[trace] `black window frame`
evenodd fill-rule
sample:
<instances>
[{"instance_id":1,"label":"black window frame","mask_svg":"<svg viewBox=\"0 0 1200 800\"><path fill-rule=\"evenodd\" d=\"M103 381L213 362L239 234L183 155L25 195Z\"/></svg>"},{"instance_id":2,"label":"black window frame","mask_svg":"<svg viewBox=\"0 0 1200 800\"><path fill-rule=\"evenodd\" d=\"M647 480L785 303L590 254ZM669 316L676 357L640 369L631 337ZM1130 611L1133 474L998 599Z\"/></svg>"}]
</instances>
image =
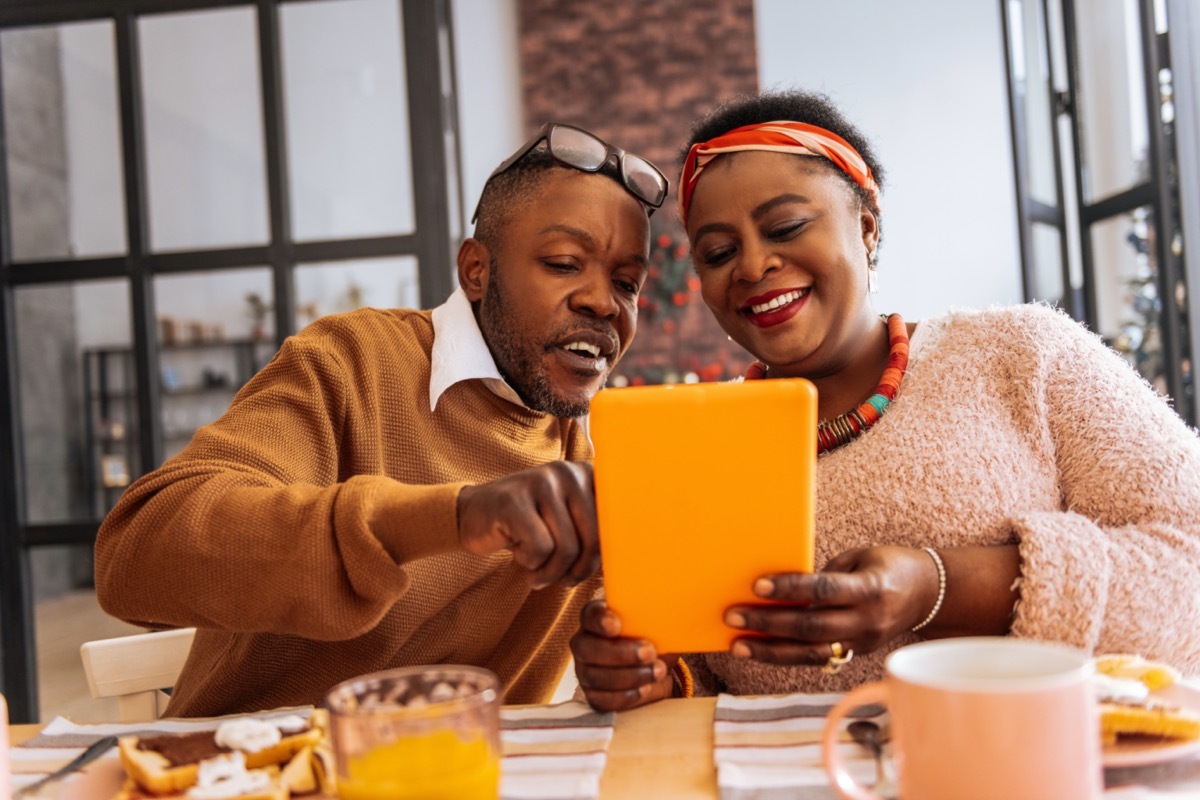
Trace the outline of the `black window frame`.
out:
<instances>
[{"instance_id":1,"label":"black window frame","mask_svg":"<svg viewBox=\"0 0 1200 800\"><path fill-rule=\"evenodd\" d=\"M1048 24L1043 41L1025 43L1025 47L1038 47L1050 68L1050 95L1057 206L1048 206L1032 198L1026 178L1029 172L1025 122L1013 53L1013 30L1022 20L1012 18L1010 0L998 0L1004 40L1016 188L1022 275L1026 301L1040 300L1033 293L1037 266L1031 246L1034 224L1052 225L1060 232L1064 310L1098 332L1097 282L1091 233L1094 226L1144 207L1151 207L1156 233L1153 256L1156 269L1156 288L1161 307L1158 325L1161 339L1166 390L1178 414L1193 427L1200 416L1200 395L1186 382L1184 365L1194 357L1189 310L1194 301L1187 290L1188 276L1200 267L1200 258L1172 247L1187 227L1181 209L1181 190L1197 188L1197 176L1181 171L1176 139L1176 126L1162 122L1159 78L1160 70L1172 67L1170 31L1157 31L1154 0L1137 0L1145 106L1142 112L1147 122L1149 167L1147 179L1114 194L1090 201L1085 193L1085 154L1079 104L1089 102L1080 82L1076 17L1078 0L1021 0L1036 5L1044 21L1050 18L1050 4L1054 2L1063 26L1061 45L1066 67L1065 90L1057 91ZM1072 237L1079 247L1082 284L1072 286L1067 240ZM1064 164L1057 122L1064 117L1068 122L1073 155L1071 164ZM1193 98L1197 90L1189 73L1171 69L1177 93ZM1064 198L1063 169L1069 169L1074 176L1074 197ZM1171 2L1167 11L1171 26L1184 14L1184 3ZM1063 209L1068 202L1076 210L1076 224L1071 231Z\"/></svg>"},{"instance_id":2,"label":"black window frame","mask_svg":"<svg viewBox=\"0 0 1200 800\"><path fill-rule=\"evenodd\" d=\"M30 550L36 546L93 544L101 519L51 524L30 524L26 520L14 293L17 287L119 277L130 281L134 374L139 388L136 410L140 464L159 465L164 453L159 384L154 377L158 353L153 279L161 275L269 266L272 274L276 347L295 329L294 268L305 263L403 256L417 257L420 301L425 308L441 302L453 289L453 249L463 227L450 0L396 0L401 11L416 230L412 234L295 242L291 232L279 21L280 6L312 0L12 0L0 5L0 30L109 20L114 26L127 244L124 256L13 262L4 121L0 113L0 645L0 679L13 723L34 722L39 716ZM250 8L256 15L270 237L266 245L159 253L149 252L147 234L144 126L138 58L138 19L157 14L211 10L221 8Z\"/></svg>"}]
</instances>

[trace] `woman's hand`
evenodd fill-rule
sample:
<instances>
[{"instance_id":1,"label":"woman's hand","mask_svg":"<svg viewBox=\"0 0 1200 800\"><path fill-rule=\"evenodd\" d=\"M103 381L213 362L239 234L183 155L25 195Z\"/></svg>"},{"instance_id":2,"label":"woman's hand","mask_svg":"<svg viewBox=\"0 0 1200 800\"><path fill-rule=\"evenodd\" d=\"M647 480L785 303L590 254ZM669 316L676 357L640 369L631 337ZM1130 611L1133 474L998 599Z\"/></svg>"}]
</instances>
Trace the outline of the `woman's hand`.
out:
<instances>
[{"instance_id":1,"label":"woman's hand","mask_svg":"<svg viewBox=\"0 0 1200 800\"><path fill-rule=\"evenodd\" d=\"M938 572L932 557L921 549L884 546L847 551L830 560L820 573L786 573L764 576L753 587L756 595L782 604L738 605L728 609L725 620L730 627L761 633L763 637L741 637L731 646L731 653L736 657L789 665L825 665L835 652L831 645L838 642L843 652L866 653L877 649L922 621L935 604L938 593Z\"/></svg>"},{"instance_id":2,"label":"woman's hand","mask_svg":"<svg viewBox=\"0 0 1200 800\"><path fill-rule=\"evenodd\" d=\"M577 678L589 704L600 711L625 710L673 696L673 683L666 664L648 641L620 636L620 621L616 614L610 611L602 600L593 600L581 610L581 628L570 642Z\"/></svg>"}]
</instances>

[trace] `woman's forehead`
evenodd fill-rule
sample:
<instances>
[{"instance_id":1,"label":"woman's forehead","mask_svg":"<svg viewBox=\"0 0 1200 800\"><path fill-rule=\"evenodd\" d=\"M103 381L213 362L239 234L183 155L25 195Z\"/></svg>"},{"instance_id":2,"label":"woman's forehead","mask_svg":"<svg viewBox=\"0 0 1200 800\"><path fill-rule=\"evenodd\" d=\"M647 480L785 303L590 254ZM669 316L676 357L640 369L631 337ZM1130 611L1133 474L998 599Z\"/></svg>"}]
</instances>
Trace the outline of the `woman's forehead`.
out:
<instances>
[{"instance_id":1,"label":"woman's forehead","mask_svg":"<svg viewBox=\"0 0 1200 800\"><path fill-rule=\"evenodd\" d=\"M721 155L708 166L697 182L689 223L706 208L710 212L720 213L724 207L754 197L762 198L787 192L823 200L832 193L844 190L853 198L853 189L842 180L840 171L825 158L763 151L748 151ZM732 196L730 191L737 192L740 196Z\"/></svg>"}]
</instances>

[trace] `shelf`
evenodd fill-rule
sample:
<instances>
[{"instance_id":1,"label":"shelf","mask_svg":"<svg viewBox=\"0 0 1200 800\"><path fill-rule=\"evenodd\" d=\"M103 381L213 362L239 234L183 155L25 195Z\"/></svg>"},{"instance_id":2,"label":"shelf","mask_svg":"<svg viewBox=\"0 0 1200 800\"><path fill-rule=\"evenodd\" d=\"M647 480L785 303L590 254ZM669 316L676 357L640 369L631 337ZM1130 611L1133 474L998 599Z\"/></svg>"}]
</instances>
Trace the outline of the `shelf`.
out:
<instances>
[{"instance_id":1,"label":"shelf","mask_svg":"<svg viewBox=\"0 0 1200 800\"><path fill-rule=\"evenodd\" d=\"M128 427L138 419L146 392L134 384L155 387L151 412L158 422L160 434L157 459L183 448L195 436L195 428L180 428L181 421L204 418L206 423L214 419L238 390L252 377L275 345L271 340L231 339L158 346L157 370L147 383L136 381L132 353L128 345L91 348L83 350L83 392L87 408L86 430L88 453L87 487L96 513L103 515L111 507L113 495L125 488L104 485L116 458L122 458L129 467L131 481L157 464L143 464L142 437ZM226 379L222 385L205 384L198 367L204 366L204 376L217 376ZM112 437L113 425L125 426L124 437ZM195 373L181 369L184 364L198 368ZM185 377L189 385L177 385L180 377ZM163 376L176 388L166 388Z\"/></svg>"},{"instance_id":2,"label":"shelf","mask_svg":"<svg viewBox=\"0 0 1200 800\"><path fill-rule=\"evenodd\" d=\"M235 394L238 388L230 385L208 387L204 386L184 387L172 390L160 389L160 397L192 397L215 393ZM93 393L93 399L120 400L135 397L137 393L126 391L111 391L103 393Z\"/></svg>"},{"instance_id":3,"label":"shelf","mask_svg":"<svg viewBox=\"0 0 1200 800\"><path fill-rule=\"evenodd\" d=\"M237 339L235 340L218 340L199 342L190 342L168 345L160 343L157 348L160 352L189 351L221 349L251 348L257 346L274 346L273 340L267 339L256 340L252 339ZM127 355L131 353L131 348L127 345L89 348L87 352L99 355Z\"/></svg>"},{"instance_id":4,"label":"shelf","mask_svg":"<svg viewBox=\"0 0 1200 800\"><path fill-rule=\"evenodd\" d=\"M195 434L196 429L186 431L163 431L163 437L164 441L189 441ZM125 446L131 441L127 438L97 437L96 440L97 445L118 445ZM105 452L102 454L119 454L120 450L112 453Z\"/></svg>"}]
</instances>

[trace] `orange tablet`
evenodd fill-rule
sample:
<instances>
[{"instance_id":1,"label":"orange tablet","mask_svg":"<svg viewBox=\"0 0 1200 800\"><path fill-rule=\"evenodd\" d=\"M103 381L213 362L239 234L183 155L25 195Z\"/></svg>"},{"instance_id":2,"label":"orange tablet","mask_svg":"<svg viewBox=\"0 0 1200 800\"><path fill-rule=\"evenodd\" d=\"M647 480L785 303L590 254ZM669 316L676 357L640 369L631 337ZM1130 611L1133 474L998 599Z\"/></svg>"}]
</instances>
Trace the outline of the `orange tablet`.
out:
<instances>
[{"instance_id":1,"label":"orange tablet","mask_svg":"<svg viewBox=\"0 0 1200 800\"><path fill-rule=\"evenodd\" d=\"M591 401L590 430L595 449L594 474L607 604L622 618L623 635L651 640L660 653L725 651L740 633L722 624L726 609L736 603L759 602L750 587L764 573L813 570L816 449L816 389L804 379L604 389Z\"/></svg>"}]
</instances>

